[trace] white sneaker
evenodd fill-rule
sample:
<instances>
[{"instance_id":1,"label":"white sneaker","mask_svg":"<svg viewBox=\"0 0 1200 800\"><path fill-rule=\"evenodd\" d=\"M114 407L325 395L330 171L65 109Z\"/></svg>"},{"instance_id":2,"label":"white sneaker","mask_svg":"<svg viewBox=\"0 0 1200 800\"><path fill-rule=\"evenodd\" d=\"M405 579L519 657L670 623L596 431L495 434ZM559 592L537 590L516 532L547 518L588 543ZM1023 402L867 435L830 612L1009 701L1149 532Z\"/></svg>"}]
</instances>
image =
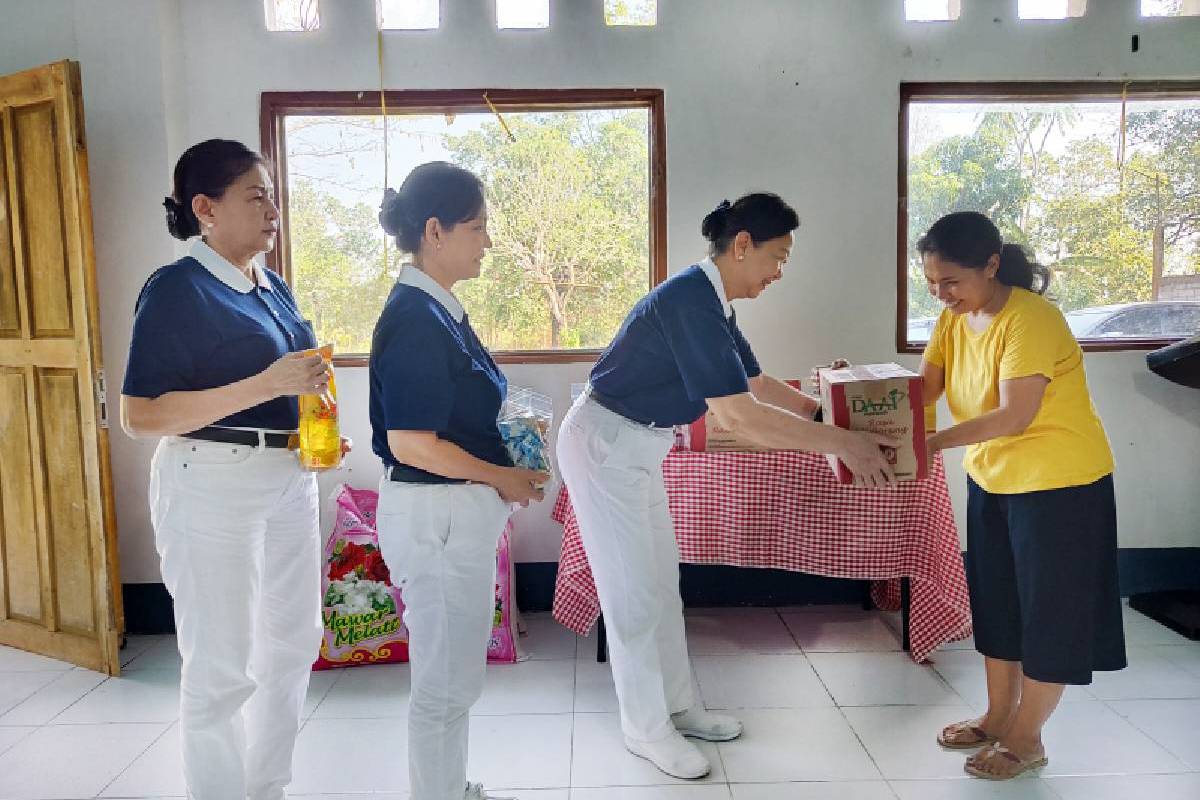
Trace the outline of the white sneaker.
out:
<instances>
[{"instance_id":1,"label":"white sneaker","mask_svg":"<svg viewBox=\"0 0 1200 800\"><path fill-rule=\"evenodd\" d=\"M706 776L712 770L709 761L699 749L675 732L656 742L642 742L626 736L624 740L626 748L633 754L648 760L666 774L682 779L697 779Z\"/></svg>"},{"instance_id":2,"label":"white sneaker","mask_svg":"<svg viewBox=\"0 0 1200 800\"><path fill-rule=\"evenodd\" d=\"M472 783L468 782L464 795L464 800L518 800L518 798L512 797L504 797L491 794L486 791L481 783Z\"/></svg>"},{"instance_id":3,"label":"white sneaker","mask_svg":"<svg viewBox=\"0 0 1200 800\"><path fill-rule=\"evenodd\" d=\"M715 742L729 741L737 738L743 733L743 726L740 720L732 717L710 712L696 705L692 709L672 715L672 721L677 731L684 736Z\"/></svg>"}]
</instances>

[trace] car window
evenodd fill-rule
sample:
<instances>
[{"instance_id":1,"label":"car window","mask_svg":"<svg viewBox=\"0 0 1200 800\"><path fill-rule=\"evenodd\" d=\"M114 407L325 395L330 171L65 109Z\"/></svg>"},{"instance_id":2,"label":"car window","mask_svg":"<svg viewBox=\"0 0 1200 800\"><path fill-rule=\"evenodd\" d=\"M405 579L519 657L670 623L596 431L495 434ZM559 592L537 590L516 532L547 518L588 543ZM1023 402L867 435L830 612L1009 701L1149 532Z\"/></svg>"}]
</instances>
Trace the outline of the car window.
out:
<instances>
[{"instance_id":1,"label":"car window","mask_svg":"<svg viewBox=\"0 0 1200 800\"><path fill-rule=\"evenodd\" d=\"M1196 304L1178 304L1168 306L1163 328L1163 333L1168 336L1174 336L1185 337L1193 335L1200 331L1200 303Z\"/></svg>"},{"instance_id":2,"label":"car window","mask_svg":"<svg viewBox=\"0 0 1200 800\"><path fill-rule=\"evenodd\" d=\"M1096 328L1092 335L1103 337L1146 337L1162 335L1166 308L1162 306L1143 306L1124 311L1117 314Z\"/></svg>"}]
</instances>

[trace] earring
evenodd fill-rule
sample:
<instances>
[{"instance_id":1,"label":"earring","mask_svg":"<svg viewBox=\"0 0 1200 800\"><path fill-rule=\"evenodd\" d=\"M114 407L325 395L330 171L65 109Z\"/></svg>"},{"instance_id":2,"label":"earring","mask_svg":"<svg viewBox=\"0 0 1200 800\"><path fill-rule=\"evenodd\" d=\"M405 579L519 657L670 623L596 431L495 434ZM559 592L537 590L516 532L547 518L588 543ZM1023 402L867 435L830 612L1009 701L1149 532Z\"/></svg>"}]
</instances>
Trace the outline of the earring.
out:
<instances>
[{"instance_id":1,"label":"earring","mask_svg":"<svg viewBox=\"0 0 1200 800\"><path fill-rule=\"evenodd\" d=\"M740 254L735 258L739 261L743 261L744 259L744 254Z\"/></svg>"}]
</instances>

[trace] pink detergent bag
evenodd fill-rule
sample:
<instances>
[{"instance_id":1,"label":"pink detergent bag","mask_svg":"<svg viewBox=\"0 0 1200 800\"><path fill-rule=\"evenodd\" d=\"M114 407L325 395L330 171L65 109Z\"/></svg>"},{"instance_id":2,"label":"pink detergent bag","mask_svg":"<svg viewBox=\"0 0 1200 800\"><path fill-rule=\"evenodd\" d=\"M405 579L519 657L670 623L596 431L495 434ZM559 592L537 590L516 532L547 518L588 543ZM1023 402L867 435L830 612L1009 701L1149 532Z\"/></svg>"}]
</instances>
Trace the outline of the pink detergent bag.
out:
<instances>
[{"instance_id":1,"label":"pink detergent bag","mask_svg":"<svg viewBox=\"0 0 1200 800\"><path fill-rule=\"evenodd\" d=\"M375 522L378 495L375 491L354 489L343 484L337 489L334 529L324 548L322 583L322 615L325 631L319 654L313 668L317 670L356 665L403 662L408 660L408 633L402 621L404 607L399 589L391 584L389 570L380 552Z\"/></svg>"},{"instance_id":2,"label":"pink detergent bag","mask_svg":"<svg viewBox=\"0 0 1200 800\"><path fill-rule=\"evenodd\" d=\"M492 629L487 650L488 663L513 663L519 660L518 649L517 618L515 595L513 563L510 556L511 521L506 524L497 547L497 564Z\"/></svg>"},{"instance_id":3,"label":"pink detergent bag","mask_svg":"<svg viewBox=\"0 0 1200 800\"><path fill-rule=\"evenodd\" d=\"M337 489L334 530L324 548L322 583L322 615L325 631L313 669L319 670L358 665L404 662L408 660L408 632L403 623L404 606L400 589L391 584L389 568L380 551L375 523L378 494L375 490L356 489L343 485ZM511 523L507 523L498 544L492 628L487 647L487 660L491 663L514 663L519 657L513 564L510 555Z\"/></svg>"}]
</instances>

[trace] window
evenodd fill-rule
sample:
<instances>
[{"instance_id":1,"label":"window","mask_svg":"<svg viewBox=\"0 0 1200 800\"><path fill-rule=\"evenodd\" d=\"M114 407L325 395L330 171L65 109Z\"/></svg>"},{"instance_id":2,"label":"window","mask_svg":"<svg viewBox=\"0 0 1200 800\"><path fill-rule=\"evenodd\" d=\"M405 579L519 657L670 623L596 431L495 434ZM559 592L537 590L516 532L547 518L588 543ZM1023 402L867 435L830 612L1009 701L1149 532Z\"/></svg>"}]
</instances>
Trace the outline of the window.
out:
<instances>
[{"instance_id":1,"label":"window","mask_svg":"<svg viewBox=\"0 0 1200 800\"><path fill-rule=\"evenodd\" d=\"M657 22L657 0L604 0L605 23L610 26L654 26Z\"/></svg>"},{"instance_id":2,"label":"window","mask_svg":"<svg viewBox=\"0 0 1200 800\"><path fill-rule=\"evenodd\" d=\"M283 32L305 32L318 30L320 26L319 5L318 0L264 0L266 24L268 30Z\"/></svg>"},{"instance_id":3,"label":"window","mask_svg":"<svg viewBox=\"0 0 1200 800\"><path fill-rule=\"evenodd\" d=\"M377 0L377 10L379 26L382 30L436 30L440 24L440 0Z\"/></svg>"},{"instance_id":4,"label":"window","mask_svg":"<svg viewBox=\"0 0 1200 800\"><path fill-rule=\"evenodd\" d=\"M1200 0L1140 0L1140 12L1142 17L1165 17L1188 16L1200 16Z\"/></svg>"},{"instance_id":5,"label":"window","mask_svg":"<svg viewBox=\"0 0 1200 800\"><path fill-rule=\"evenodd\" d=\"M905 16L908 21L950 21L959 19L961 11L961 0L904 0Z\"/></svg>"},{"instance_id":6,"label":"window","mask_svg":"<svg viewBox=\"0 0 1200 800\"><path fill-rule=\"evenodd\" d=\"M481 277L455 288L483 342L504 361L589 361L609 342L633 303L665 276L665 216L663 96L660 90L487 91L502 117L491 113L480 90L445 92L388 92L388 183L396 189L414 166L436 159L448 160L473 170L485 182L492 246L483 263ZM383 123L376 93L316 93L264 93L262 103L263 152L274 162L283 215L279 245L269 258L291 284L302 310L314 323L319 340L334 343L336 352L360 356L369 352L372 328L404 258L389 240L384 263L384 235L377 221L384 176Z\"/></svg>"},{"instance_id":7,"label":"window","mask_svg":"<svg viewBox=\"0 0 1200 800\"><path fill-rule=\"evenodd\" d=\"M1165 329L1171 336L1189 336L1200 334L1200 301L1189 303L1178 303L1167 306L1167 317L1163 324Z\"/></svg>"},{"instance_id":8,"label":"window","mask_svg":"<svg viewBox=\"0 0 1200 800\"><path fill-rule=\"evenodd\" d=\"M1018 18L1023 19L1063 19L1083 16L1086 11L1086 0L1018 0Z\"/></svg>"},{"instance_id":9,"label":"window","mask_svg":"<svg viewBox=\"0 0 1200 800\"><path fill-rule=\"evenodd\" d=\"M497 26L501 29L540 29L549 27L549 0L495 0Z\"/></svg>"},{"instance_id":10,"label":"window","mask_svg":"<svg viewBox=\"0 0 1200 800\"><path fill-rule=\"evenodd\" d=\"M1170 302L1191 298L1200 276L1200 82L1102 83L1064 84L903 84L899 157L902 170L898 258L899 295L898 344L901 351L920 352L942 307L928 292L915 242L940 215L960 209L988 213L1008 241L1025 245L1053 274L1048 296L1060 305L1077 337L1089 347L1107 348L1152 346L1191 334L1185 312L1169 313Z\"/></svg>"}]
</instances>

